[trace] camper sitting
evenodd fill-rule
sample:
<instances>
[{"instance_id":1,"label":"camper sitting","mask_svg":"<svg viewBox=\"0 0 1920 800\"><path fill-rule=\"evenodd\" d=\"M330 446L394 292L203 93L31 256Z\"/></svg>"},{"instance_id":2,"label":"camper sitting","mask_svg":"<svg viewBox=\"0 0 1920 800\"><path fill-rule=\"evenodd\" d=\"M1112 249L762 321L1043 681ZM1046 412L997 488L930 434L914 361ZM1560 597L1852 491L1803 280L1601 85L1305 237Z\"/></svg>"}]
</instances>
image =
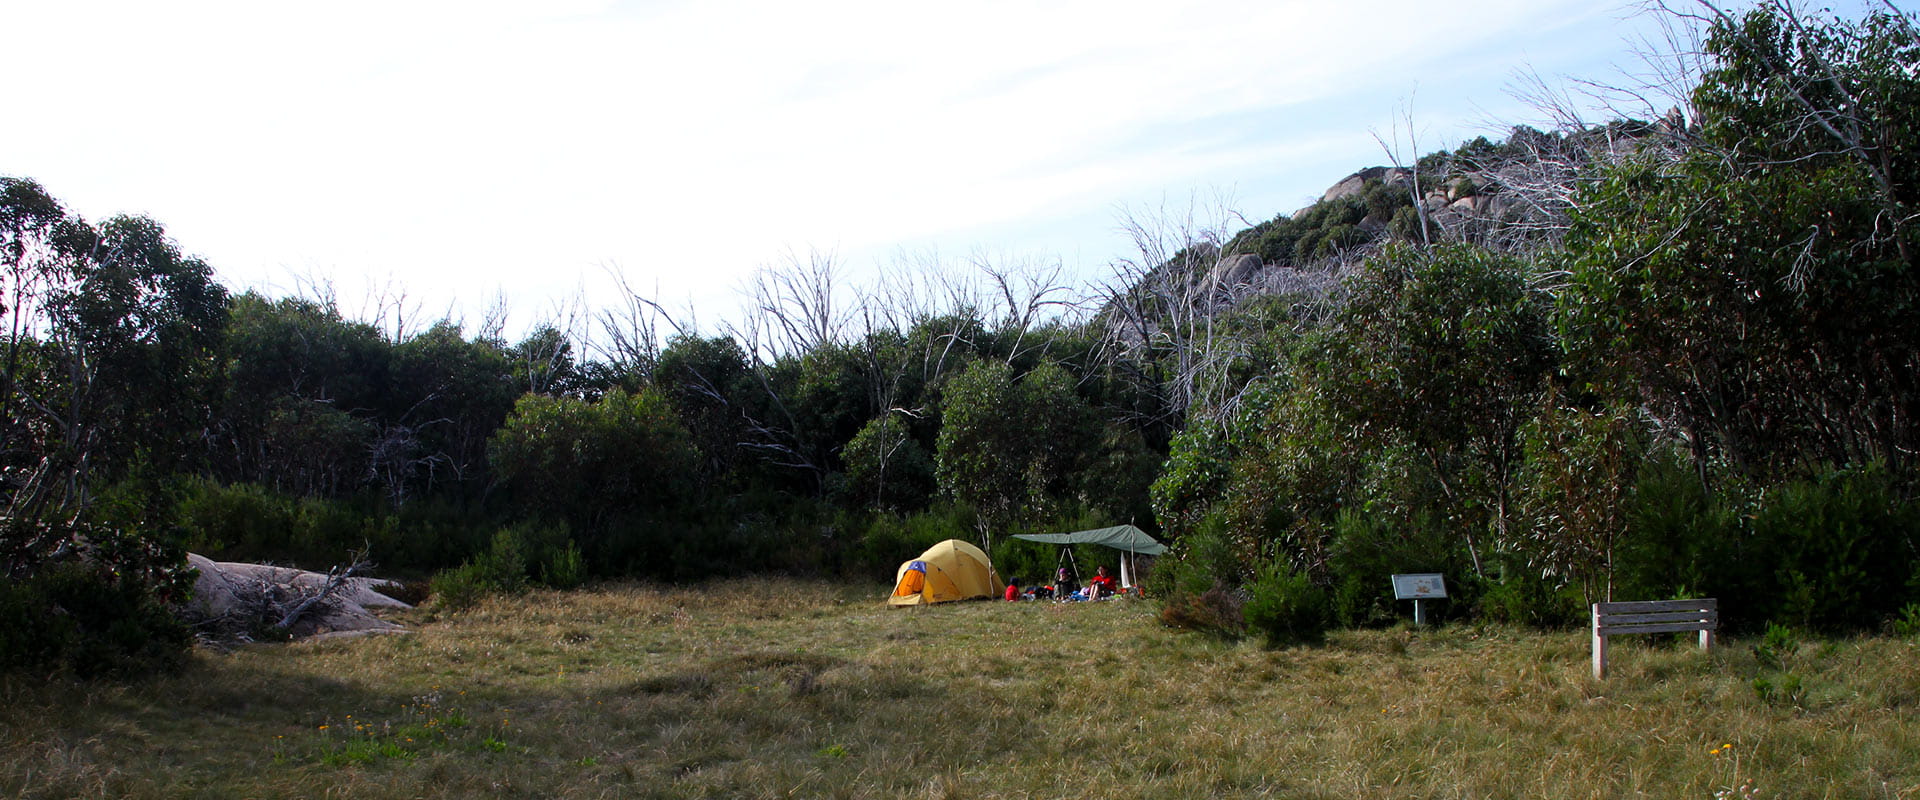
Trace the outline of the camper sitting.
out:
<instances>
[{"instance_id":1,"label":"camper sitting","mask_svg":"<svg viewBox=\"0 0 1920 800\"><path fill-rule=\"evenodd\" d=\"M1054 597L1061 599L1069 599L1079 592L1077 582L1066 567L1060 567L1057 571L1054 587Z\"/></svg>"},{"instance_id":2,"label":"camper sitting","mask_svg":"<svg viewBox=\"0 0 1920 800\"><path fill-rule=\"evenodd\" d=\"M1096 575L1089 581L1088 594L1088 600L1101 600L1113 596L1115 589L1115 579L1109 575L1105 567L1101 566L1097 570Z\"/></svg>"}]
</instances>

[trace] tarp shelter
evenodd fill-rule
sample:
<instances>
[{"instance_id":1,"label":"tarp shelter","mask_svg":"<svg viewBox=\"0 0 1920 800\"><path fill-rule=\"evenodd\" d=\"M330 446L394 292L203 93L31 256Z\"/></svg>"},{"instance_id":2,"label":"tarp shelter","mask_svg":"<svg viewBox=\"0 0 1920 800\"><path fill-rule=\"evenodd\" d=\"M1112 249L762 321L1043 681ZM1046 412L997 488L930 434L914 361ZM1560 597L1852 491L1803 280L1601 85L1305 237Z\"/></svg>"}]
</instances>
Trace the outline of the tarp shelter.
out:
<instances>
[{"instance_id":1,"label":"tarp shelter","mask_svg":"<svg viewBox=\"0 0 1920 800\"><path fill-rule=\"evenodd\" d=\"M977 547L958 539L949 539L931 547L915 559L903 563L898 570L895 589L887 601L891 606L904 606L930 604L977 598L995 598L1004 592L1004 585L993 570L986 554Z\"/></svg>"},{"instance_id":2,"label":"tarp shelter","mask_svg":"<svg viewBox=\"0 0 1920 800\"><path fill-rule=\"evenodd\" d=\"M1158 556L1165 553L1168 548L1134 525L1121 525L1111 527L1067 533L1033 534L1015 534L1012 538L1062 545L1085 544L1098 544L1125 551L1121 563L1121 585L1128 588L1133 585L1135 573L1133 562L1136 555Z\"/></svg>"}]
</instances>

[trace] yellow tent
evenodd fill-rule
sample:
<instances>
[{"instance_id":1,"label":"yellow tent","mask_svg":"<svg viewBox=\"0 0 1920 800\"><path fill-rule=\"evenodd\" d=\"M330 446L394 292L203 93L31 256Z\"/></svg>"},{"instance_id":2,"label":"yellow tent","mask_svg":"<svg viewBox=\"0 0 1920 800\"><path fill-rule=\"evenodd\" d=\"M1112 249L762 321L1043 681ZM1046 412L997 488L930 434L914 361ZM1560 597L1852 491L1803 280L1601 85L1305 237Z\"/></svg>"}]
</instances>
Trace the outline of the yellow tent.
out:
<instances>
[{"instance_id":1,"label":"yellow tent","mask_svg":"<svg viewBox=\"0 0 1920 800\"><path fill-rule=\"evenodd\" d=\"M1004 585L993 570L986 554L978 548L961 540L950 539L934 545L916 559L903 563L898 570L895 589L888 600L889 605L898 606L930 604L977 598L993 598L1004 592Z\"/></svg>"}]
</instances>

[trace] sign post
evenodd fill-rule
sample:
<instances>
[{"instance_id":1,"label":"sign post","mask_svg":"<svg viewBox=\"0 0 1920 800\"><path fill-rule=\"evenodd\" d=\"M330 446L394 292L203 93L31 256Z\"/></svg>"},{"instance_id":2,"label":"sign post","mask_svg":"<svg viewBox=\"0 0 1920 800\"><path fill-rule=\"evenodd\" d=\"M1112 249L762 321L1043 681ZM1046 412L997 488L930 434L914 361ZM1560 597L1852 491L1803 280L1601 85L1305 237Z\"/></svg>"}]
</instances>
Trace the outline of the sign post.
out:
<instances>
[{"instance_id":1,"label":"sign post","mask_svg":"<svg viewBox=\"0 0 1920 800\"><path fill-rule=\"evenodd\" d=\"M1391 578L1396 600L1413 600L1416 626L1424 626L1425 620L1422 599L1443 599L1447 597L1443 575L1436 573L1422 573L1420 574L1393 574Z\"/></svg>"}]
</instances>

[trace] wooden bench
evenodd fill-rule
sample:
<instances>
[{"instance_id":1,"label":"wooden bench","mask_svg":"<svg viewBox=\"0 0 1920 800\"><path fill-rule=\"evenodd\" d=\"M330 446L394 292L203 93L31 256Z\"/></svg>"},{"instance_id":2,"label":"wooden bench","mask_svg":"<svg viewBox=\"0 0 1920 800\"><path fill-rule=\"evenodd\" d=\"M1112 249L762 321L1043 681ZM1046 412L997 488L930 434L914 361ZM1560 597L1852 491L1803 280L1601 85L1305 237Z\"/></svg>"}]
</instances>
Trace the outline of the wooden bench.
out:
<instances>
[{"instance_id":1,"label":"wooden bench","mask_svg":"<svg viewBox=\"0 0 1920 800\"><path fill-rule=\"evenodd\" d=\"M1605 679L1607 669L1607 636L1614 635L1698 631L1701 650L1710 649L1718 625L1717 600L1713 598L1687 600L1596 603L1592 605L1592 666L1595 679Z\"/></svg>"}]
</instances>

